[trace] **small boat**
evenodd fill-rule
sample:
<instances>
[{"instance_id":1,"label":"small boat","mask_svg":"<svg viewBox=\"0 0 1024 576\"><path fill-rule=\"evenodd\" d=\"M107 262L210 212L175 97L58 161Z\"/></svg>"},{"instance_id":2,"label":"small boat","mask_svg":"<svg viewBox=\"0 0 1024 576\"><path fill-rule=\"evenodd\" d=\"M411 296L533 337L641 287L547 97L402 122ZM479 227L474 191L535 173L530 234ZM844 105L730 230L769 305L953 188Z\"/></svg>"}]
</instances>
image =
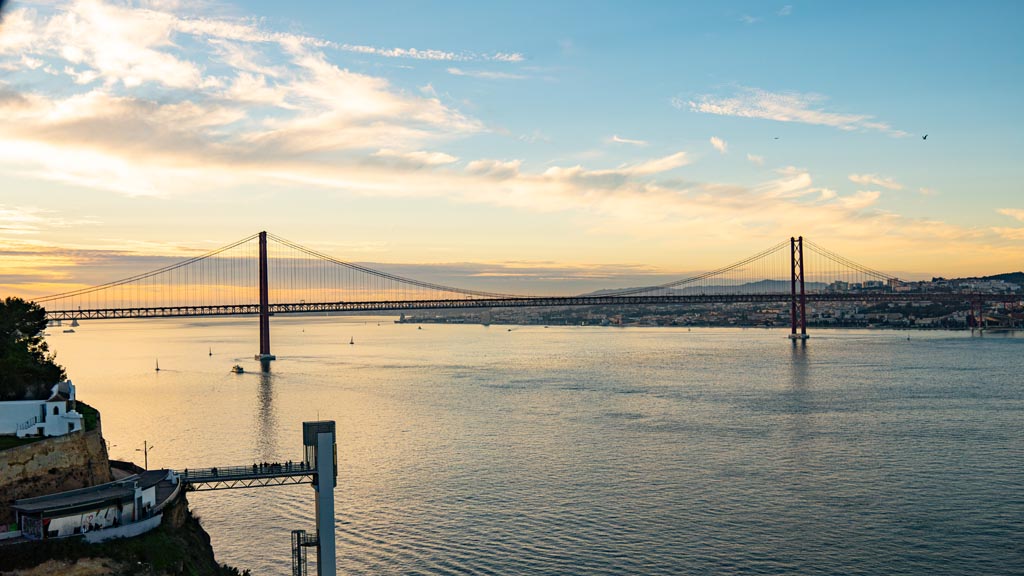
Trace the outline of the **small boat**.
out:
<instances>
[{"instance_id":1,"label":"small boat","mask_svg":"<svg viewBox=\"0 0 1024 576\"><path fill-rule=\"evenodd\" d=\"M236 364L231 368L231 372L234 373L239 374L244 373L244 368L240 365Z\"/></svg>"},{"instance_id":2,"label":"small boat","mask_svg":"<svg viewBox=\"0 0 1024 576\"><path fill-rule=\"evenodd\" d=\"M160 371L159 362L157 358L155 368L156 373Z\"/></svg>"},{"instance_id":3,"label":"small boat","mask_svg":"<svg viewBox=\"0 0 1024 576\"><path fill-rule=\"evenodd\" d=\"M209 350L208 356L212 356L212 346Z\"/></svg>"},{"instance_id":4,"label":"small boat","mask_svg":"<svg viewBox=\"0 0 1024 576\"><path fill-rule=\"evenodd\" d=\"M75 333L75 330L73 329L67 329L63 330L63 333Z\"/></svg>"},{"instance_id":5,"label":"small boat","mask_svg":"<svg viewBox=\"0 0 1024 576\"><path fill-rule=\"evenodd\" d=\"M350 343L348 344L353 345L354 345L354 337L350 337Z\"/></svg>"}]
</instances>

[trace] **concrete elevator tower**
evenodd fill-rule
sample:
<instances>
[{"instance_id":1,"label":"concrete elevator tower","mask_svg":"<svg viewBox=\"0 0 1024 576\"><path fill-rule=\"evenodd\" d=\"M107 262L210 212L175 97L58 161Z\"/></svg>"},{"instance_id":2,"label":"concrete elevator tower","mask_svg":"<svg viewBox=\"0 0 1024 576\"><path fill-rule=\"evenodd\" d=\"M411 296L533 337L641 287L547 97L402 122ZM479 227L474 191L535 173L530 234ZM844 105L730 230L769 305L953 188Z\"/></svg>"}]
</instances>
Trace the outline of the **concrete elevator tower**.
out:
<instances>
[{"instance_id":1,"label":"concrete elevator tower","mask_svg":"<svg viewBox=\"0 0 1024 576\"><path fill-rule=\"evenodd\" d=\"M305 574L305 547L316 547L317 553L317 576L337 576L336 554L334 491L337 479L336 427L334 421L303 422L303 438L305 463L316 472L315 480L313 485L316 493L316 539L306 537L304 531L293 531L293 573Z\"/></svg>"}]
</instances>

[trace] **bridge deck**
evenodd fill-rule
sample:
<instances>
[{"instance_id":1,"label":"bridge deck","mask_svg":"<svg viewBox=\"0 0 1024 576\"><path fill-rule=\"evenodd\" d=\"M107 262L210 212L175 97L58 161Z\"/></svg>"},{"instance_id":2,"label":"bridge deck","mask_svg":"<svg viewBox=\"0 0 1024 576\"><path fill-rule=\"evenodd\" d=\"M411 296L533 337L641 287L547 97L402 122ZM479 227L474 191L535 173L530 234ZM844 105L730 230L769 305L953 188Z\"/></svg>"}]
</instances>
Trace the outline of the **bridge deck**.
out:
<instances>
[{"instance_id":1,"label":"bridge deck","mask_svg":"<svg viewBox=\"0 0 1024 576\"><path fill-rule=\"evenodd\" d=\"M660 304L759 303L788 302L793 296L787 293L751 294L705 294L658 296L602 296L491 298L444 300L406 300L384 301L271 303L268 307L268 314L324 313L329 312L366 312L445 309L575 306L592 306ZM47 310L48 320L143 318L254 315L259 314L259 304L226 304L199 306L167 306L128 308L106 308L63 310ZM1024 295L1014 294L886 292L840 293L809 293L805 295L807 303L824 302L908 302L912 301L951 302L1020 302Z\"/></svg>"},{"instance_id":2,"label":"bridge deck","mask_svg":"<svg viewBox=\"0 0 1024 576\"><path fill-rule=\"evenodd\" d=\"M289 463L277 463L268 465L232 466L195 469L185 469L179 473L181 481L189 491L211 490L301 484L314 482L317 474L316 468L311 468L307 462L293 462Z\"/></svg>"}]
</instances>

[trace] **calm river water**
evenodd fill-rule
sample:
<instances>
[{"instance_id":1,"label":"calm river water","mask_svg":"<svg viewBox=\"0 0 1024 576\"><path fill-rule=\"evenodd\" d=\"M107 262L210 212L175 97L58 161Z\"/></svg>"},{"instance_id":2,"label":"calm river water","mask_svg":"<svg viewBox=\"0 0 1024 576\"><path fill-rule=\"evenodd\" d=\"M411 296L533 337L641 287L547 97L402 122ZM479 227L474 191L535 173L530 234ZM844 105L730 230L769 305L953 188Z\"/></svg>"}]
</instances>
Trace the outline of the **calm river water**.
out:
<instances>
[{"instance_id":1,"label":"calm river water","mask_svg":"<svg viewBox=\"0 0 1024 576\"><path fill-rule=\"evenodd\" d=\"M1024 571L1024 337L956 333L816 331L806 346L792 346L782 330L529 327L394 324L390 318L274 318L272 348L279 358L265 375L251 358L258 344L256 319L87 321L72 335L51 327L49 340L84 400L100 409L112 457L142 462L143 440L151 444L150 467L205 467L301 459L301 421L333 418L338 424L339 482L336 497L340 574L1010 574ZM313 529L313 489L302 486L192 493L191 504L212 536L218 560L263 574L290 573L290 529ZM235 362L246 366L245 375L228 372Z\"/></svg>"}]
</instances>

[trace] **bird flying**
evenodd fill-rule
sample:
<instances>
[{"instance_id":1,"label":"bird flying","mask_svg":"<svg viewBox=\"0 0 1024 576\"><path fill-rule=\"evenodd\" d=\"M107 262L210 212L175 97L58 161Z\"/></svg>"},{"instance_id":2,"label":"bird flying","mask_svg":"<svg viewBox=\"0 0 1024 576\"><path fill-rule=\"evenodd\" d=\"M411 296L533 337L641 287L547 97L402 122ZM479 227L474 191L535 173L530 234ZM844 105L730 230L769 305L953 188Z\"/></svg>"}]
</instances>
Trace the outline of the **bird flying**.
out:
<instances>
[{"instance_id":1,"label":"bird flying","mask_svg":"<svg viewBox=\"0 0 1024 576\"><path fill-rule=\"evenodd\" d=\"M922 140L926 140L928 136L928 134L926 134L922 136Z\"/></svg>"}]
</instances>

